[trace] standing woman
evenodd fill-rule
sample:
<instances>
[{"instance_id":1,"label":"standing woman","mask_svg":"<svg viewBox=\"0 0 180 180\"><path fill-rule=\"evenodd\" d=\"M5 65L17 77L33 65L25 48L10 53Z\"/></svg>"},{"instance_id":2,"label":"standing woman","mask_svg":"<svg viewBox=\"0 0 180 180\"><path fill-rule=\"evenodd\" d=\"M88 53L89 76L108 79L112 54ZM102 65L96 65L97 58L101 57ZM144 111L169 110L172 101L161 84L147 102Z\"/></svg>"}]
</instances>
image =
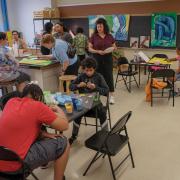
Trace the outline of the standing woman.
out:
<instances>
[{"instance_id":1,"label":"standing woman","mask_svg":"<svg viewBox=\"0 0 180 180\"><path fill-rule=\"evenodd\" d=\"M110 104L114 104L115 102L113 94L114 94L114 89L113 72L113 68L112 51L116 48L115 41L113 37L109 32L109 28L107 23L105 19L103 18L99 18L96 22L96 24L94 32L92 36L89 41L89 51L92 53L98 64L98 66L97 71L102 74L108 85L110 90ZM110 51L103 51L108 48L110 48Z\"/></svg>"}]
</instances>

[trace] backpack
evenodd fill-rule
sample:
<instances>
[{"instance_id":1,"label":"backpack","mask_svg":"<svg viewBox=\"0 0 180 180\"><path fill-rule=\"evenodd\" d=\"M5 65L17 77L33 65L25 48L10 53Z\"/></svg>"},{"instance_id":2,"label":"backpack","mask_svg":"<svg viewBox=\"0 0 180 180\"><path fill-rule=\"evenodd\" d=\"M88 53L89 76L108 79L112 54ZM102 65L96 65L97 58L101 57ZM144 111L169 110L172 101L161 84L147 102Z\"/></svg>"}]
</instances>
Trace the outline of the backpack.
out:
<instances>
[{"instance_id":1,"label":"backpack","mask_svg":"<svg viewBox=\"0 0 180 180\"><path fill-rule=\"evenodd\" d=\"M68 42L68 45L67 54L69 58L74 58L76 54L76 48L70 44Z\"/></svg>"}]
</instances>

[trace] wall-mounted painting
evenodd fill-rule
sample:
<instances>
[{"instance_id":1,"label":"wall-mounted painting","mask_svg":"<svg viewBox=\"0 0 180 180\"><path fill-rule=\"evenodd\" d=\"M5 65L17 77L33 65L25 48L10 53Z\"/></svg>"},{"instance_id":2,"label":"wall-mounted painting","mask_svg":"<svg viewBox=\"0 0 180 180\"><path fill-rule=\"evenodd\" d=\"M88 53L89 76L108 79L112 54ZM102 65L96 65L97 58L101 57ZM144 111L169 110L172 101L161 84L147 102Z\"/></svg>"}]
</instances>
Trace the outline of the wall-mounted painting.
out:
<instances>
[{"instance_id":1,"label":"wall-mounted painting","mask_svg":"<svg viewBox=\"0 0 180 180\"><path fill-rule=\"evenodd\" d=\"M139 38L137 37L131 37L130 40L130 48L134 48L134 49L138 48L139 42Z\"/></svg>"},{"instance_id":2,"label":"wall-mounted painting","mask_svg":"<svg viewBox=\"0 0 180 180\"><path fill-rule=\"evenodd\" d=\"M97 15L93 16L89 16L89 36L91 36L94 31L96 20L101 17L102 18L106 19L107 22L111 33L115 39L115 40L122 41L128 41L129 24L130 20L130 15Z\"/></svg>"},{"instance_id":3,"label":"wall-mounted painting","mask_svg":"<svg viewBox=\"0 0 180 180\"><path fill-rule=\"evenodd\" d=\"M150 36L140 36L140 46L138 47L143 48L149 48L150 42Z\"/></svg>"},{"instance_id":4,"label":"wall-mounted painting","mask_svg":"<svg viewBox=\"0 0 180 180\"><path fill-rule=\"evenodd\" d=\"M156 13L152 15L151 28L151 46L154 47L176 47L176 39L177 21L177 14L175 13Z\"/></svg>"}]
</instances>

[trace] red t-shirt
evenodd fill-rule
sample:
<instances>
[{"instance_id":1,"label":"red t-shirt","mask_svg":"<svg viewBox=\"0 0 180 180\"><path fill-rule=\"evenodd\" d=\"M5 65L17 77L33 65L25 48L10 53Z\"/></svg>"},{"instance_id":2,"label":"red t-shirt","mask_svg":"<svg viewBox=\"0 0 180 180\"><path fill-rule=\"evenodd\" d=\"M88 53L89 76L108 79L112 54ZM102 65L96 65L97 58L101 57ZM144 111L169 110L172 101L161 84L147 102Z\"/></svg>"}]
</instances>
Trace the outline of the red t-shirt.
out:
<instances>
[{"instance_id":1,"label":"red t-shirt","mask_svg":"<svg viewBox=\"0 0 180 180\"><path fill-rule=\"evenodd\" d=\"M112 47L112 46L115 42L114 38L113 37L111 34L106 34L104 38L103 38L97 33L98 34L93 34L91 38L90 39L90 43L92 43L94 49L97 50L104 50L110 47Z\"/></svg>"},{"instance_id":2,"label":"red t-shirt","mask_svg":"<svg viewBox=\"0 0 180 180\"><path fill-rule=\"evenodd\" d=\"M24 159L30 147L35 141L38 136L39 135L41 126L43 123L49 125L58 117L56 115L49 107L42 103L26 97L27 98L14 98L10 100L9 100L2 113L0 117L0 146L4 146L14 151L23 159ZM21 167L20 166L17 162L10 162L0 161L0 170L7 171L14 171Z\"/></svg>"}]
</instances>

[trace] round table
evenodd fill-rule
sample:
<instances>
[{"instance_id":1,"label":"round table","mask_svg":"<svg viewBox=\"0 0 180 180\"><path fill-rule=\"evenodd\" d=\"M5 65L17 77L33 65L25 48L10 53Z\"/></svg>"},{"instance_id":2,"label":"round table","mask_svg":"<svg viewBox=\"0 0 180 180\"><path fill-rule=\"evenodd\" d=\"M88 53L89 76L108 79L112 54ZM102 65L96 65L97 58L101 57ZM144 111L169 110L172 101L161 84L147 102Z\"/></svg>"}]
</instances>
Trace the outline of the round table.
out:
<instances>
[{"instance_id":1,"label":"round table","mask_svg":"<svg viewBox=\"0 0 180 180\"><path fill-rule=\"evenodd\" d=\"M6 94L7 92L8 94L8 88L6 87L14 85L16 81L16 80L20 75L21 74L17 71L18 72L14 72L11 76L4 80L0 80L0 89L2 89L2 95Z\"/></svg>"}]
</instances>

